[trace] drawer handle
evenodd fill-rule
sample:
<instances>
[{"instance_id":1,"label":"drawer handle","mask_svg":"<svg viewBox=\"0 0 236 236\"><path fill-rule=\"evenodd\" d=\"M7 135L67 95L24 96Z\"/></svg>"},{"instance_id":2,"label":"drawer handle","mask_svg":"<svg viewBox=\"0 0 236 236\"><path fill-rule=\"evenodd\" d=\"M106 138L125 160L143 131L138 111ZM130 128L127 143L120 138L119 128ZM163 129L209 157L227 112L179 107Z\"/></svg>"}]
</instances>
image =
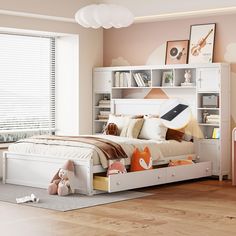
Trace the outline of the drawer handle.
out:
<instances>
[{"instance_id":1,"label":"drawer handle","mask_svg":"<svg viewBox=\"0 0 236 236\"><path fill-rule=\"evenodd\" d=\"M116 185L120 185L120 182L116 182Z\"/></svg>"},{"instance_id":2,"label":"drawer handle","mask_svg":"<svg viewBox=\"0 0 236 236\"><path fill-rule=\"evenodd\" d=\"M209 172L209 168L206 168L206 172Z\"/></svg>"},{"instance_id":3,"label":"drawer handle","mask_svg":"<svg viewBox=\"0 0 236 236\"><path fill-rule=\"evenodd\" d=\"M174 177L175 177L175 173L172 173L171 176Z\"/></svg>"},{"instance_id":4,"label":"drawer handle","mask_svg":"<svg viewBox=\"0 0 236 236\"><path fill-rule=\"evenodd\" d=\"M161 179L161 177L159 176L156 177L159 179Z\"/></svg>"}]
</instances>

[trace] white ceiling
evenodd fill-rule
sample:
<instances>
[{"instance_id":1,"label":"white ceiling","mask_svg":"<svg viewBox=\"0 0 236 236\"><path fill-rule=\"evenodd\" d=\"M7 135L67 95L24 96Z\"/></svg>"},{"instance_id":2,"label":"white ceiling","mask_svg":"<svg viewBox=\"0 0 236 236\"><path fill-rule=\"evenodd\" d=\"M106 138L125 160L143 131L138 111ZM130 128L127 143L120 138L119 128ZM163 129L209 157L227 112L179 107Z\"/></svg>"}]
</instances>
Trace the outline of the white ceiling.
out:
<instances>
[{"instance_id":1,"label":"white ceiling","mask_svg":"<svg viewBox=\"0 0 236 236\"><path fill-rule=\"evenodd\" d=\"M136 22L163 20L187 17L194 17L204 15L210 15L232 13L236 13L236 0L6 0L0 0L0 14L19 14L20 12L36 14L55 17L60 17L64 18L63 20L74 22L74 15L79 8L94 3L112 3L125 6L131 10L135 17Z\"/></svg>"}]
</instances>

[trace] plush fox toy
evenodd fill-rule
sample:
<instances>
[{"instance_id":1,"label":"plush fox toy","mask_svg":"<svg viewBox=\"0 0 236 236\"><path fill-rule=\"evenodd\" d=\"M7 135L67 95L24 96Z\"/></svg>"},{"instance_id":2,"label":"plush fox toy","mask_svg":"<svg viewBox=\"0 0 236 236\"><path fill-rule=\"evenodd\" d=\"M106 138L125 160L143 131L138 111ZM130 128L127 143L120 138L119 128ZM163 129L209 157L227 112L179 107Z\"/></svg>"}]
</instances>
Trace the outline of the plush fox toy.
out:
<instances>
[{"instance_id":1,"label":"plush fox toy","mask_svg":"<svg viewBox=\"0 0 236 236\"><path fill-rule=\"evenodd\" d=\"M131 163L131 171L139 171L152 169L152 159L151 154L148 147L145 147L143 151L139 151L138 147L137 149L136 147L135 149L132 156Z\"/></svg>"}]
</instances>

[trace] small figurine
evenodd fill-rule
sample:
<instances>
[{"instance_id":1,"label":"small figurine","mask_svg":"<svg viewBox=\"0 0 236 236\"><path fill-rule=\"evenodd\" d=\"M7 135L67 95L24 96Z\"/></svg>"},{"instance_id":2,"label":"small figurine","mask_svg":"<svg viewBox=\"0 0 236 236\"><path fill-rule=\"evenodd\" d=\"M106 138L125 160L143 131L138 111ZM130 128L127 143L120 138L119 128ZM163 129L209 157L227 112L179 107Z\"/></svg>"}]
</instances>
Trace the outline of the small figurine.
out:
<instances>
[{"instance_id":1,"label":"small figurine","mask_svg":"<svg viewBox=\"0 0 236 236\"><path fill-rule=\"evenodd\" d=\"M202 122L205 123L207 122L207 116L210 114L205 110L202 114Z\"/></svg>"},{"instance_id":2,"label":"small figurine","mask_svg":"<svg viewBox=\"0 0 236 236\"><path fill-rule=\"evenodd\" d=\"M191 77L191 71L189 70L185 70L185 72L184 76L185 80L184 83L188 84L192 82L190 81Z\"/></svg>"}]
</instances>

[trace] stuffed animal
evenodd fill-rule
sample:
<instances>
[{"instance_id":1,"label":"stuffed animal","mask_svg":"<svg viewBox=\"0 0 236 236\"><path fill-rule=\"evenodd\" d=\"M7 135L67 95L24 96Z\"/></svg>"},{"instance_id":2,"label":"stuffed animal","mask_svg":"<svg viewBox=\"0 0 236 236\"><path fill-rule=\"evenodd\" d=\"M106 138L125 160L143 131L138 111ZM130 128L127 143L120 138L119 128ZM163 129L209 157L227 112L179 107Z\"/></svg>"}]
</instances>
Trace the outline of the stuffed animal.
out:
<instances>
[{"instance_id":1,"label":"stuffed animal","mask_svg":"<svg viewBox=\"0 0 236 236\"><path fill-rule=\"evenodd\" d=\"M131 163L131 171L137 171L148 170L153 168L152 165L152 159L150 151L148 147L145 147L143 151L139 151L138 147L137 149L136 147L135 149L132 156Z\"/></svg>"},{"instance_id":2,"label":"stuffed animal","mask_svg":"<svg viewBox=\"0 0 236 236\"><path fill-rule=\"evenodd\" d=\"M118 128L116 124L114 123L108 123L105 127L103 133L103 134L108 135L113 135L117 136L118 134Z\"/></svg>"},{"instance_id":3,"label":"stuffed animal","mask_svg":"<svg viewBox=\"0 0 236 236\"><path fill-rule=\"evenodd\" d=\"M75 191L75 190L72 183L75 177L74 172L74 165L73 161L69 160L68 160L63 167L59 169L55 176L53 178L49 186L48 187L48 192L50 195L54 195L57 194L60 196L65 196L71 193L74 193Z\"/></svg>"},{"instance_id":4,"label":"stuffed animal","mask_svg":"<svg viewBox=\"0 0 236 236\"><path fill-rule=\"evenodd\" d=\"M187 160L170 160L168 165L169 167L173 166L186 165L190 164L194 164L194 162L193 162L191 157L190 158L189 156Z\"/></svg>"},{"instance_id":5,"label":"stuffed animal","mask_svg":"<svg viewBox=\"0 0 236 236\"><path fill-rule=\"evenodd\" d=\"M107 172L107 176L115 174L122 174L127 173L127 171L124 164L124 160L122 158L121 160L117 160L110 162L112 161L108 162L111 163L108 168Z\"/></svg>"}]
</instances>

